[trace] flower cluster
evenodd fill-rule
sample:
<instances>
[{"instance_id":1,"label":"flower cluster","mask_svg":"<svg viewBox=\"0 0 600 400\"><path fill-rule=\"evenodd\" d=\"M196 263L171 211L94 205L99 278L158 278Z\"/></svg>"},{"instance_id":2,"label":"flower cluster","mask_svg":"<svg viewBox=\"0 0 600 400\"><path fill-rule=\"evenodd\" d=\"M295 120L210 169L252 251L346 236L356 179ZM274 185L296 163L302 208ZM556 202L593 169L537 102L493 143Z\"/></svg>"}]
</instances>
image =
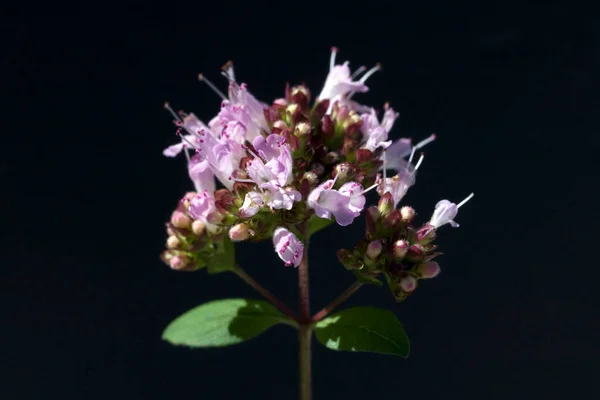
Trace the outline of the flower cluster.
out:
<instances>
[{"instance_id":1,"label":"flower cluster","mask_svg":"<svg viewBox=\"0 0 600 400\"><path fill-rule=\"evenodd\" d=\"M446 200L439 201L430 222L419 228L410 227L415 211L408 207L396 208L406 192L414 183L423 155L413 164L414 152L435 139L433 135L414 145L410 139L389 140L389 133L399 115L386 103L381 120L376 110L351 100L356 93L367 92L366 79L380 69L378 65L367 71L363 66L352 74L348 63L336 64L337 48L331 52L330 70L322 90L313 102L309 88L303 85L285 87L285 95L269 104L259 101L250 93L246 84L237 82L231 62L223 66L223 74L228 80L228 95L224 94L201 74L201 79L223 99L218 114L206 124L193 114L175 112L166 104L178 127L179 142L165 149L164 155L172 157L182 153L187 157L188 173L195 187L180 203L167 226L169 237L162 259L175 270L195 270L205 266L226 241L256 241L272 239L277 254L287 266L298 266L302 261L305 230L309 220L320 219L334 220L341 226L348 226L364 211L367 191L375 190L381 197L379 205L367 208L367 238L353 249L338 251L339 259L362 280L372 282L380 274L384 274L397 299L402 299L416 287L417 279L434 277L440 269L432 260L437 254L432 243L436 229L447 223L454 225L453 219L459 206Z\"/></svg>"}]
</instances>

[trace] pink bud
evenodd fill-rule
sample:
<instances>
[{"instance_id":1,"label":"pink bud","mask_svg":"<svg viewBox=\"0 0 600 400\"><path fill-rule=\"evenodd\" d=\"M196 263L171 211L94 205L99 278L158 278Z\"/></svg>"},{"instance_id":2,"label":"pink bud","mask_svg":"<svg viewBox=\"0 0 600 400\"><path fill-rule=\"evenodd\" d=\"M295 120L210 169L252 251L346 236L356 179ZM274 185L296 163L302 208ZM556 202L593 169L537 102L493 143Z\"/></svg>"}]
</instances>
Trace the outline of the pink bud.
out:
<instances>
[{"instance_id":1,"label":"pink bud","mask_svg":"<svg viewBox=\"0 0 600 400\"><path fill-rule=\"evenodd\" d=\"M394 243L393 247L394 255L397 259L402 260L406 255L409 248L409 243L405 240L399 240Z\"/></svg>"},{"instance_id":2,"label":"pink bud","mask_svg":"<svg viewBox=\"0 0 600 400\"><path fill-rule=\"evenodd\" d=\"M405 292L411 292L415 290L417 285L417 280L413 276L409 275L402 278L399 284L400 288Z\"/></svg>"},{"instance_id":3,"label":"pink bud","mask_svg":"<svg viewBox=\"0 0 600 400\"><path fill-rule=\"evenodd\" d=\"M231 240L236 242L239 241L243 241L247 239L250 235L249 232L249 228L247 224L243 223L240 223L230 228L229 232L229 236Z\"/></svg>"},{"instance_id":4,"label":"pink bud","mask_svg":"<svg viewBox=\"0 0 600 400\"><path fill-rule=\"evenodd\" d=\"M366 254L370 259L375 259L380 255L382 250L382 246L380 241L376 240L369 243L367 247Z\"/></svg>"},{"instance_id":5,"label":"pink bud","mask_svg":"<svg viewBox=\"0 0 600 400\"><path fill-rule=\"evenodd\" d=\"M424 279L428 279L436 277L440 272L440 268L438 263L436 262L429 262L424 264L420 264L417 269L417 273Z\"/></svg>"},{"instance_id":6,"label":"pink bud","mask_svg":"<svg viewBox=\"0 0 600 400\"><path fill-rule=\"evenodd\" d=\"M287 128L289 126L282 120L278 120L277 122L276 120L273 126L275 127L273 128L277 128L282 130ZM286 105L287 107L287 104Z\"/></svg>"},{"instance_id":7,"label":"pink bud","mask_svg":"<svg viewBox=\"0 0 600 400\"><path fill-rule=\"evenodd\" d=\"M188 229L191 227L191 219L183 213L179 211L175 211L172 215L171 219L171 223L177 228Z\"/></svg>"},{"instance_id":8,"label":"pink bud","mask_svg":"<svg viewBox=\"0 0 600 400\"><path fill-rule=\"evenodd\" d=\"M415 210L411 207L407 206L403 206L400 210L401 215L404 222L407 223L411 222L415 215Z\"/></svg>"},{"instance_id":9,"label":"pink bud","mask_svg":"<svg viewBox=\"0 0 600 400\"><path fill-rule=\"evenodd\" d=\"M173 257L169 260L169 264L171 268L175 270L179 270L183 269L188 265L190 261L189 258L183 255L177 255Z\"/></svg>"}]
</instances>

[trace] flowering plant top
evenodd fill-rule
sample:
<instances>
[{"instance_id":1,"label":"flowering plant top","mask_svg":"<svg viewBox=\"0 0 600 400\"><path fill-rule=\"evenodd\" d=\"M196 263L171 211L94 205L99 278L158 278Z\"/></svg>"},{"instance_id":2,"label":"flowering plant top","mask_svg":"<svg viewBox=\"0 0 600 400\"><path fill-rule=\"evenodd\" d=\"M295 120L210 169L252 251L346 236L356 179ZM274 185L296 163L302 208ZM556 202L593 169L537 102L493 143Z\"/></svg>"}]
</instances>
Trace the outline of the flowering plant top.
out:
<instances>
[{"instance_id":1,"label":"flowering plant top","mask_svg":"<svg viewBox=\"0 0 600 400\"><path fill-rule=\"evenodd\" d=\"M438 229L447 224L459 226L454 220L458 211L473 195L456 204L448 200L438 201L430 220L414 226L415 212L412 207L400 205L405 194L416 182L416 175L425 157L416 152L436 138L432 135L415 144L408 137L390 141L390 133L398 114L386 103L380 119L377 110L352 100L355 94L368 91L366 80L380 69L379 65L369 69L362 67L351 73L348 62L336 64L337 49L332 48L330 69L322 89L313 101L310 90L304 85L286 86L284 96L268 104L255 99L245 83L237 83L231 62L224 65L222 74L228 79L228 95L223 94L212 82L200 75L201 79L222 98L220 112L206 124L192 113L175 112L166 104L177 125L178 142L164 150L164 156L173 157L182 153L187 159L187 169L195 190L183 196L167 225L168 239L162 258L173 270L194 271L208 266L209 272L234 271L275 304L310 341L310 333L315 328L319 339L318 324L341 300L311 317L308 310L308 270L306 256L307 243L311 234L333 222L343 226L349 226L363 213L366 220L365 238L350 248L336 251L341 264L356 275L357 283L341 296L343 300L364 283L379 284L382 276L395 299L401 301L414 292L419 281L437 276L441 269L434 259L440 254L434 241ZM232 242L272 240L275 252L286 266L299 267L301 315L296 315L248 276L235 262ZM367 206L365 194L373 190L380 195L379 204Z\"/></svg>"}]
</instances>

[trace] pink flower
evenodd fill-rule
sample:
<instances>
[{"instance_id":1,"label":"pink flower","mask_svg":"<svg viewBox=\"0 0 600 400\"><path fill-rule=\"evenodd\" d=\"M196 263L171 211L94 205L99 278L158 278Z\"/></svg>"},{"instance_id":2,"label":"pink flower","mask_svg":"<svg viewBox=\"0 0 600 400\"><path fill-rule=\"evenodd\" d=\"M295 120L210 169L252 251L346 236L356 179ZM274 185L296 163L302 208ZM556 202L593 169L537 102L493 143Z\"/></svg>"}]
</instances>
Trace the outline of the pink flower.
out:
<instances>
[{"instance_id":1,"label":"pink flower","mask_svg":"<svg viewBox=\"0 0 600 400\"><path fill-rule=\"evenodd\" d=\"M402 138L395 141L386 149L385 153L381 156L386 158L385 169L400 170L406 167L406 161L403 159L410 156L412 152L421 148L433 141L436 137L434 133L432 135L413 146L412 144L412 140L408 138Z\"/></svg>"},{"instance_id":2,"label":"pink flower","mask_svg":"<svg viewBox=\"0 0 600 400\"><path fill-rule=\"evenodd\" d=\"M245 195L245 198L242 206L239 210L239 216L243 218L249 218L257 214L260 210L260 209L264 204L264 196L262 193L251 191Z\"/></svg>"},{"instance_id":3,"label":"pink flower","mask_svg":"<svg viewBox=\"0 0 600 400\"><path fill-rule=\"evenodd\" d=\"M196 155L190 159L188 163L188 170L190 178L194 184L197 193L203 193L205 190L212 194L215 190L215 176L211 169L207 160L203 160Z\"/></svg>"},{"instance_id":4,"label":"pink flower","mask_svg":"<svg viewBox=\"0 0 600 400\"><path fill-rule=\"evenodd\" d=\"M346 226L352 223L354 219L358 216L364 207L366 199L363 194L365 193L361 185L355 182L350 182L345 184L338 190L332 189L336 179L328 180L313 190L309 195L307 201L307 205L315 210L316 215L321 218L331 219L332 214L335 218L337 223L342 226Z\"/></svg>"},{"instance_id":5,"label":"pink flower","mask_svg":"<svg viewBox=\"0 0 600 400\"><path fill-rule=\"evenodd\" d=\"M416 149L416 146L411 152L410 158L407 162L402 159L402 163L396 163L398 170L398 174L391 178L384 178L379 185L377 189L378 195L383 196L387 191L391 194L394 201L394 209L395 209L410 187L414 185L416 172L423 161L424 156L422 154L414 167L411 163ZM385 164L387 160L387 154L383 162ZM387 169L387 165L383 168Z\"/></svg>"},{"instance_id":6,"label":"pink flower","mask_svg":"<svg viewBox=\"0 0 600 400\"><path fill-rule=\"evenodd\" d=\"M335 60L337 52L337 48L332 48L330 63L330 69L323 88L317 99L319 100L332 99L337 96L344 96L356 92L368 92L368 87L363 83L370 75L369 73L365 74L359 81L352 81L353 77L350 72L348 61L341 65L335 65Z\"/></svg>"},{"instance_id":7,"label":"pink flower","mask_svg":"<svg viewBox=\"0 0 600 400\"><path fill-rule=\"evenodd\" d=\"M196 220L200 220L206 225L207 229L214 231L217 227L216 224L220 223L222 219L222 215L217 211L213 194L205 190L204 192L193 197L190 203L189 210L192 217Z\"/></svg>"},{"instance_id":8,"label":"pink flower","mask_svg":"<svg viewBox=\"0 0 600 400\"><path fill-rule=\"evenodd\" d=\"M181 120L177 114L172 110L168 104L165 104L165 108L170 111L175 118L175 123L185 129L189 134L181 137L181 142L177 144L169 146L163 151L163 155L170 157L174 157L180 153L185 147L192 148L194 147L189 144L194 141L197 134L202 130L210 130L207 126L192 113L187 115Z\"/></svg>"},{"instance_id":9,"label":"pink flower","mask_svg":"<svg viewBox=\"0 0 600 400\"><path fill-rule=\"evenodd\" d=\"M296 237L293 233L282 227L275 228L273 235L273 239L275 250L280 258L284 261L286 266L294 265L294 267L298 267L302 259L303 255L304 246Z\"/></svg>"},{"instance_id":10,"label":"pink flower","mask_svg":"<svg viewBox=\"0 0 600 400\"><path fill-rule=\"evenodd\" d=\"M459 208L472 198L475 195L472 193L457 205L447 200L442 200L436 204L434 212L429 223L432 226L436 229L446 224L450 224L453 227L457 227L460 225L453 220L456 216Z\"/></svg>"},{"instance_id":11,"label":"pink flower","mask_svg":"<svg viewBox=\"0 0 600 400\"><path fill-rule=\"evenodd\" d=\"M363 148L373 151L379 147L387 148L393 142L387 140L390 131L399 114L393 111L394 110L386 105L386 109L383 117L381 123L378 120L375 110L371 109L370 113L361 114L362 121L361 130L363 134Z\"/></svg>"}]
</instances>

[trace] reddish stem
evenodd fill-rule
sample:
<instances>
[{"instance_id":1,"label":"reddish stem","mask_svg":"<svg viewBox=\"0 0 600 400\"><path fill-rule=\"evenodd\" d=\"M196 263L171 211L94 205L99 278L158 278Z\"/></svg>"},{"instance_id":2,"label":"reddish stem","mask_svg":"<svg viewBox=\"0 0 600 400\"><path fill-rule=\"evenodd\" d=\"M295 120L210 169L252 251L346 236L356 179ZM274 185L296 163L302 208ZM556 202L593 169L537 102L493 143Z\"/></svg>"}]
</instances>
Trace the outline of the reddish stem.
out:
<instances>
[{"instance_id":1,"label":"reddish stem","mask_svg":"<svg viewBox=\"0 0 600 400\"><path fill-rule=\"evenodd\" d=\"M339 296L312 317L312 321L316 322L322 319L326 316L335 308L345 301L364 284L362 282L356 281L349 287Z\"/></svg>"},{"instance_id":2,"label":"reddish stem","mask_svg":"<svg viewBox=\"0 0 600 400\"><path fill-rule=\"evenodd\" d=\"M236 267L233 271L243 280L252 287L289 317L300 324L300 317L293 311L277 298L239 267Z\"/></svg>"}]
</instances>

